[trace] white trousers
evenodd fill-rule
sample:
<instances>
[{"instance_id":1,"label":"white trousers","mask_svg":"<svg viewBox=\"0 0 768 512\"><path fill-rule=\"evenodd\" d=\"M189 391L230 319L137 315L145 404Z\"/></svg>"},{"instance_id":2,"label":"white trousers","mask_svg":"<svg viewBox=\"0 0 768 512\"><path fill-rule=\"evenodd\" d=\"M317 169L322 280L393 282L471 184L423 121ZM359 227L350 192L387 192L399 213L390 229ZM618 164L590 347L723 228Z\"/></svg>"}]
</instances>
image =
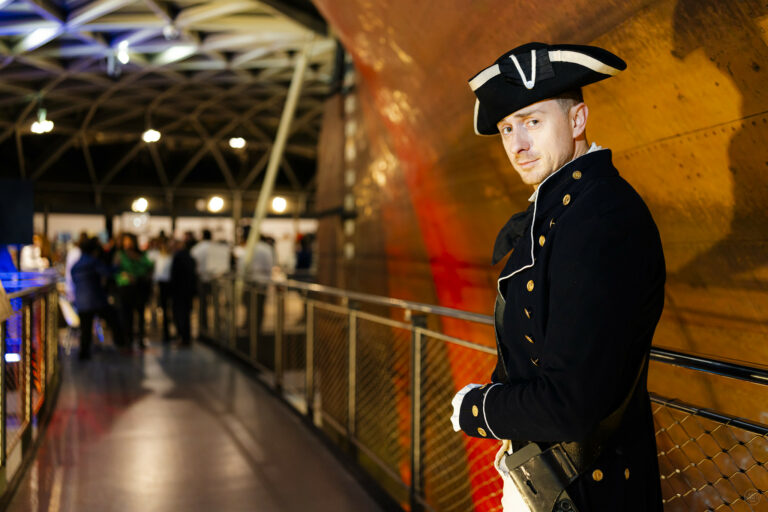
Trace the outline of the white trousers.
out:
<instances>
[{"instance_id":1,"label":"white trousers","mask_svg":"<svg viewBox=\"0 0 768 512\"><path fill-rule=\"evenodd\" d=\"M501 502L503 512L532 512L520 494L504 463L504 457L508 454L512 454L511 442L505 439L495 457L494 466L502 478L503 482L503 492Z\"/></svg>"}]
</instances>

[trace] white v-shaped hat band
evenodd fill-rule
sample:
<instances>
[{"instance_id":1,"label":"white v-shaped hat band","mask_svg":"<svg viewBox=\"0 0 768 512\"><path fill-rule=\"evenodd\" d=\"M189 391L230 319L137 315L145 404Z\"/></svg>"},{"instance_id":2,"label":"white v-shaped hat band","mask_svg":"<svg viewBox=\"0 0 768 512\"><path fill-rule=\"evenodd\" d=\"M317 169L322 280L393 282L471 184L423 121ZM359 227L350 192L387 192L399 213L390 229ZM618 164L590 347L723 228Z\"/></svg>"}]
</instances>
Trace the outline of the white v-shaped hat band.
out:
<instances>
[{"instance_id":1,"label":"white v-shaped hat band","mask_svg":"<svg viewBox=\"0 0 768 512\"><path fill-rule=\"evenodd\" d=\"M621 70L608 65L597 59L580 52L564 50L550 50L548 54L550 62L562 62L578 64L594 71L605 75L614 76L620 72ZM501 71L498 64L494 64L477 74L473 79L469 81L470 88L475 91L491 79L501 74ZM532 89L535 84L536 73L535 50L531 50L532 56L531 79L527 80L523 71L517 59L514 55L510 55L524 84L527 89Z\"/></svg>"}]
</instances>

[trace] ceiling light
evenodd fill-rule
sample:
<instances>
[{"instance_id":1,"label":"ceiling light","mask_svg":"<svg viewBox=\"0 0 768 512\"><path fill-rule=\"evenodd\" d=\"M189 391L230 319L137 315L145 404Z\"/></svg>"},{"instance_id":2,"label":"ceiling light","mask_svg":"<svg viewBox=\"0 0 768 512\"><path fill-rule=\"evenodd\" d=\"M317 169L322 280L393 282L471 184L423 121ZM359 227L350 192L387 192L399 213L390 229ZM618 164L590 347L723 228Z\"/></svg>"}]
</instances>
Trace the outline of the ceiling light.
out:
<instances>
[{"instance_id":1,"label":"ceiling light","mask_svg":"<svg viewBox=\"0 0 768 512\"><path fill-rule=\"evenodd\" d=\"M272 203L272 209L277 213L285 213L287 206L287 202L285 198L277 196L273 198Z\"/></svg>"},{"instance_id":2,"label":"ceiling light","mask_svg":"<svg viewBox=\"0 0 768 512\"><path fill-rule=\"evenodd\" d=\"M119 62L125 65L130 61L130 56L128 52L129 44L129 40L123 40L118 44L117 51L117 58Z\"/></svg>"},{"instance_id":3,"label":"ceiling light","mask_svg":"<svg viewBox=\"0 0 768 512\"><path fill-rule=\"evenodd\" d=\"M131 207L132 211L139 213L143 213L147 211L148 207L148 203L147 199L143 197L139 197L133 201Z\"/></svg>"},{"instance_id":4,"label":"ceiling light","mask_svg":"<svg viewBox=\"0 0 768 512\"><path fill-rule=\"evenodd\" d=\"M208 203L208 210L211 212L216 213L222 210L224 206L224 199L218 196L213 196Z\"/></svg>"},{"instance_id":5,"label":"ceiling light","mask_svg":"<svg viewBox=\"0 0 768 512\"><path fill-rule=\"evenodd\" d=\"M160 132L153 129L148 129L143 133L142 138L146 143L152 143L156 142L160 140L161 136Z\"/></svg>"},{"instance_id":6,"label":"ceiling light","mask_svg":"<svg viewBox=\"0 0 768 512\"><path fill-rule=\"evenodd\" d=\"M162 31L163 35L166 40L174 40L178 38L180 34L179 30L172 24L168 24L163 27Z\"/></svg>"},{"instance_id":7,"label":"ceiling light","mask_svg":"<svg viewBox=\"0 0 768 512\"><path fill-rule=\"evenodd\" d=\"M241 149L245 147L246 142L244 138L240 137L234 137L229 139L229 145L234 149Z\"/></svg>"},{"instance_id":8,"label":"ceiling light","mask_svg":"<svg viewBox=\"0 0 768 512\"><path fill-rule=\"evenodd\" d=\"M182 60L197 52L197 46L186 44L188 45L175 45L160 53L153 63L160 66Z\"/></svg>"},{"instance_id":9,"label":"ceiling light","mask_svg":"<svg viewBox=\"0 0 768 512\"><path fill-rule=\"evenodd\" d=\"M51 132L54 126L54 123L46 118L46 109L39 108L37 114L38 120L32 123L31 130L34 133L39 134Z\"/></svg>"}]
</instances>

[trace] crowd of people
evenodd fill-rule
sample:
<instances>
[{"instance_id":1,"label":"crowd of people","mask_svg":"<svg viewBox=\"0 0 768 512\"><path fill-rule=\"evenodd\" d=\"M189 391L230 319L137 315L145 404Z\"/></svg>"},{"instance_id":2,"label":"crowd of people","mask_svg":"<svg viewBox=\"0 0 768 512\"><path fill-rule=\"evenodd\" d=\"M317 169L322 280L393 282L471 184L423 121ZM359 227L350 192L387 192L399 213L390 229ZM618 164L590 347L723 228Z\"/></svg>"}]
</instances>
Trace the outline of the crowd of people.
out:
<instances>
[{"instance_id":1,"label":"crowd of people","mask_svg":"<svg viewBox=\"0 0 768 512\"><path fill-rule=\"evenodd\" d=\"M130 233L124 233L106 243L83 234L66 255L66 269L67 293L80 317L81 330L80 359L90 359L92 340L92 323L95 318L102 318L113 335L114 344L119 347L143 349L147 345L146 312L150 304L156 305L162 317L162 342L169 343L173 342L172 330L180 346L190 346L192 338L190 319L195 295L209 293L212 280L221 275L238 270L247 279L269 277L275 264L274 241L262 236L255 246L253 257L248 268L243 268L248 228L241 235L241 243L233 248L225 242L213 241L210 230L203 230L201 240L197 241L191 232L186 232L182 240L175 240L162 234L149 240L144 247L140 246L136 236ZM205 315L200 315L201 328L205 328Z\"/></svg>"}]
</instances>

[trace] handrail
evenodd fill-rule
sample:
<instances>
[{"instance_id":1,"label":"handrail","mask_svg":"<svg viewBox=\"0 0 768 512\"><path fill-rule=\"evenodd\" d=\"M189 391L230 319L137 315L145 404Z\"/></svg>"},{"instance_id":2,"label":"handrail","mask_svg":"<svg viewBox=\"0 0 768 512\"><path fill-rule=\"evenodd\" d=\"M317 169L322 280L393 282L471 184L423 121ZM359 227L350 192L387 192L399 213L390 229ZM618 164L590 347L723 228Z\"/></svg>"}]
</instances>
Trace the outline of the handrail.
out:
<instances>
[{"instance_id":1,"label":"handrail","mask_svg":"<svg viewBox=\"0 0 768 512\"><path fill-rule=\"evenodd\" d=\"M8 299L15 299L22 298L28 296L33 296L39 293L47 291L53 286L55 286L55 282L51 282L43 285L31 288L27 288L16 292L8 293L7 295Z\"/></svg>"},{"instance_id":2,"label":"handrail","mask_svg":"<svg viewBox=\"0 0 768 512\"><path fill-rule=\"evenodd\" d=\"M714 411L710 409L697 407L675 400L670 400L650 392L650 398L652 402L656 403L694 415L726 425L735 427L763 436L768 435L768 425Z\"/></svg>"},{"instance_id":3,"label":"handrail","mask_svg":"<svg viewBox=\"0 0 768 512\"><path fill-rule=\"evenodd\" d=\"M437 306L416 302L345 290L313 283L309 283L292 280L282 280L260 279L249 281L267 285L274 285L292 289L318 293L374 304L394 307L469 321L487 325L493 325L493 316L485 315L442 306ZM768 367L755 366L706 356L699 354L683 352L661 347L652 347L650 357L653 361L680 367L709 373L761 385L768 386Z\"/></svg>"}]
</instances>

